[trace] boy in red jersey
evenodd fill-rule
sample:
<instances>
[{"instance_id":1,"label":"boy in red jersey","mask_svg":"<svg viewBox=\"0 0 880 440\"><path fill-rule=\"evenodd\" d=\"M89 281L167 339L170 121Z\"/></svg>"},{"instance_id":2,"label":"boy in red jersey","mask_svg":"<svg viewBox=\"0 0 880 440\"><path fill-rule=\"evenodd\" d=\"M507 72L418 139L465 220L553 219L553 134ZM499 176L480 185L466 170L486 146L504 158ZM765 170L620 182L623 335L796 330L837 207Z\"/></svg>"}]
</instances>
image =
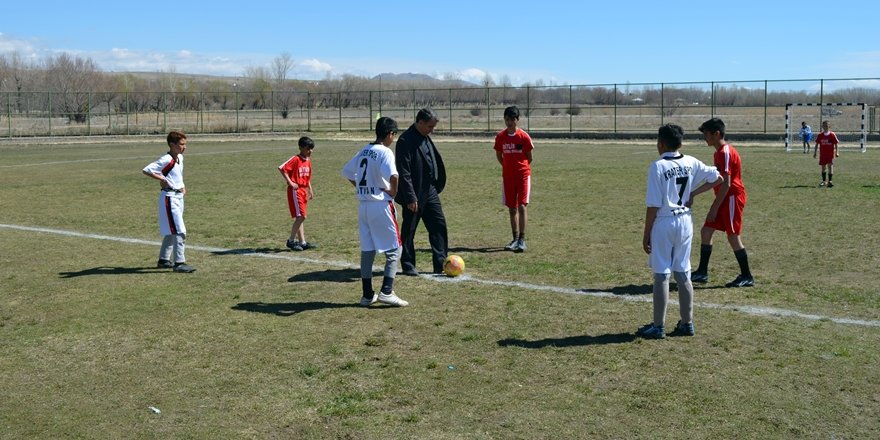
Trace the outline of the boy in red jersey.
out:
<instances>
[{"instance_id":1,"label":"boy in red jersey","mask_svg":"<svg viewBox=\"0 0 880 440\"><path fill-rule=\"evenodd\" d=\"M506 128L496 135L494 146L497 160L502 166L503 185L502 190L502 201L509 211L512 241L504 248L516 252L523 252L527 248L524 239L527 222L527 206L529 202L531 179L531 168L533 144L529 135L517 126L520 115L519 109L515 106L505 108L504 115L504 120Z\"/></svg>"},{"instance_id":2,"label":"boy in red jersey","mask_svg":"<svg viewBox=\"0 0 880 440\"><path fill-rule=\"evenodd\" d=\"M725 231L740 268L740 274L724 287L750 287L754 285L754 280L750 271L747 253L741 239L743 209L747 199L746 191L742 182L740 157L736 149L725 141L725 124L720 118L713 118L704 122L699 128L707 144L715 149L714 164L722 176L721 184L715 187L716 198L707 215L701 234L700 260L698 268L691 275L692 282L701 283L708 283L708 265L712 250L712 239L715 230Z\"/></svg>"},{"instance_id":3,"label":"boy in red jersey","mask_svg":"<svg viewBox=\"0 0 880 440\"><path fill-rule=\"evenodd\" d=\"M822 181L819 186L829 188L833 187L832 179L833 171L833 162L834 158L839 157L838 146L839 141L835 133L830 130L830 124L827 120L822 122L822 132L816 138L813 157L816 158L817 148L819 153L819 164L821 168ZM826 165L827 167L827 175L826 172Z\"/></svg>"},{"instance_id":4,"label":"boy in red jersey","mask_svg":"<svg viewBox=\"0 0 880 440\"><path fill-rule=\"evenodd\" d=\"M306 242L303 225L306 217L307 202L314 197L313 187L310 182L312 173L311 168L311 155L315 145L312 139L304 136L299 139L298 144L300 153L290 158L278 168L287 186L287 199L291 216L294 220L286 246L295 252L318 247L313 243Z\"/></svg>"}]
</instances>

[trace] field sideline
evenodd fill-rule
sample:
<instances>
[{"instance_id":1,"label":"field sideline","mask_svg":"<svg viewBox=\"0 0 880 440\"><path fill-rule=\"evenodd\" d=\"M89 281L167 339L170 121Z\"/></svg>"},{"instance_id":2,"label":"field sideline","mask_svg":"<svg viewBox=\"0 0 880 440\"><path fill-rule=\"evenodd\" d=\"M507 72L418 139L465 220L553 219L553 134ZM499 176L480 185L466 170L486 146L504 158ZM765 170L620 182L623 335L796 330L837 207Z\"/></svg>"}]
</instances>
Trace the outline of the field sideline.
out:
<instances>
[{"instance_id":1,"label":"field sideline","mask_svg":"<svg viewBox=\"0 0 880 440\"><path fill-rule=\"evenodd\" d=\"M817 188L819 169L811 155L782 152L782 145L735 143L742 155L749 198L743 236L758 284L752 289L722 288L737 273L736 262L723 237L716 236L709 285L696 287L696 337L646 341L633 337L634 329L650 320L651 276L641 244L646 166L657 154L651 142L537 140L527 253L513 254L500 249L509 239L507 212L499 203L500 172L488 139L437 138L451 178L442 198L449 225L451 251L463 256L469 268L463 278L399 277L394 290L411 304L410 308L358 307L356 203L338 170L366 140L315 137L315 193L304 228L319 249L296 254L283 247L290 225L278 165L295 152L294 139L191 137L186 157L188 262L199 269L191 275L156 269L155 183L140 174L140 169L166 150L161 139L100 143L0 143L0 342L0 438L417 438L421 439L594 438L876 438L880 431L880 316L878 235L868 220L880 217L880 156L843 149L831 189ZM703 142L687 141L683 151L708 162L712 152ZM419 269L428 268L427 234L421 229L417 237ZM705 214L710 198L695 202L695 222ZM678 308L671 306L666 318L674 325Z\"/></svg>"}]
</instances>

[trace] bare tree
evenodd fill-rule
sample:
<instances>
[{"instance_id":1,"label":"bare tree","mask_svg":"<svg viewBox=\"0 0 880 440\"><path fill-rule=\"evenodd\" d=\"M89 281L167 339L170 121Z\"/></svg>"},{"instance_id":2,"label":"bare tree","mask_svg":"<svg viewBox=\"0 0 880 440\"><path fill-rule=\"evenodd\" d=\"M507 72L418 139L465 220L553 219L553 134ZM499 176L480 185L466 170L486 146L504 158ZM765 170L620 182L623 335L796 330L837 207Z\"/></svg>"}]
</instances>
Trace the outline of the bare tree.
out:
<instances>
[{"instance_id":1,"label":"bare tree","mask_svg":"<svg viewBox=\"0 0 880 440\"><path fill-rule=\"evenodd\" d=\"M90 92L98 88L101 76L99 68L95 62L88 58L73 57L66 53L62 53L55 57L49 57L46 61L46 69L45 69L47 89L55 92L56 99L53 103L69 121L80 123L85 122L90 110Z\"/></svg>"},{"instance_id":2,"label":"bare tree","mask_svg":"<svg viewBox=\"0 0 880 440\"><path fill-rule=\"evenodd\" d=\"M294 60L289 52L283 52L278 56L273 59L271 68L273 77L277 85L282 85L285 81L289 72L294 66Z\"/></svg>"},{"instance_id":3,"label":"bare tree","mask_svg":"<svg viewBox=\"0 0 880 440\"><path fill-rule=\"evenodd\" d=\"M248 79L248 88L251 95L243 99L253 109L260 109L265 108L268 101L267 96L273 90L270 81L270 74L267 68L260 66L258 67L250 66L246 68L245 75ZM242 106L247 105L243 101Z\"/></svg>"}]
</instances>

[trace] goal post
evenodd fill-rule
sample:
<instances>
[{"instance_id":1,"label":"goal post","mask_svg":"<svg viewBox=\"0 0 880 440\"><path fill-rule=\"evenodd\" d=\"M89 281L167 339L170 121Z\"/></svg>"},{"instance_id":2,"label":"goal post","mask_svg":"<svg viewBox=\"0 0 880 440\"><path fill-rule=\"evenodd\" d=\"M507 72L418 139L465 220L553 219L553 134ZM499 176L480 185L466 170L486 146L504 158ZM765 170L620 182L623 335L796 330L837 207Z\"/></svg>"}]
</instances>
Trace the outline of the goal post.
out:
<instances>
[{"instance_id":1,"label":"goal post","mask_svg":"<svg viewBox=\"0 0 880 440\"><path fill-rule=\"evenodd\" d=\"M867 147L867 107L865 103L794 103L785 105L785 151L790 153L793 145L803 144L800 136L801 122L805 122L812 127L813 141L821 130L821 122L828 120L831 124L831 130L836 133L840 142L840 148L854 147L857 143L861 152L865 152Z\"/></svg>"}]
</instances>

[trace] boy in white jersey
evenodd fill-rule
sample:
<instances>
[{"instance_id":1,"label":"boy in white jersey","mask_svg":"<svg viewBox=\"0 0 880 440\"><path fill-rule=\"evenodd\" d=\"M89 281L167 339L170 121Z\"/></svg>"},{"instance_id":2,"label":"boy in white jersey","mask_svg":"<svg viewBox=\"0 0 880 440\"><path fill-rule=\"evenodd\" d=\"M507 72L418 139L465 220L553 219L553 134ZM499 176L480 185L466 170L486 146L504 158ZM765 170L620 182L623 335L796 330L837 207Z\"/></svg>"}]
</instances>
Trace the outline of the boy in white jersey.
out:
<instances>
[{"instance_id":1,"label":"boy in white jersey","mask_svg":"<svg viewBox=\"0 0 880 440\"><path fill-rule=\"evenodd\" d=\"M657 149L661 157L649 166L647 175L646 210L643 240L644 251L649 255L649 261L653 274L653 322L638 329L637 336L654 339L665 338L665 317L668 300L670 272L678 284L681 321L677 324L673 335L694 335L693 318L693 288L690 278L690 257L693 234L693 225L689 209L693 197L721 183L720 174L715 167L708 166L692 156L683 155L678 151L682 144L683 130L679 125L667 124L659 128L658 134Z\"/></svg>"},{"instance_id":2,"label":"boy in white jersey","mask_svg":"<svg viewBox=\"0 0 880 440\"><path fill-rule=\"evenodd\" d=\"M388 148L394 141L394 137L398 131L398 125L392 118L382 117L376 121L376 140L363 148L343 167L342 174L355 188L355 195L360 202L358 215L361 252L361 273L363 294L359 304L369 306L377 301L394 306L407 306L408 302L399 298L392 289L401 252L401 240L393 201L398 189L398 176L394 153ZM372 265L377 252L385 252L386 260L382 285L379 294L375 294L372 287Z\"/></svg>"},{"instance_id":3,"label":"boy in white jersey","mask_svg":"<svg viewBox=\"0 0 880 440\"><path fill-rule=\"evenodd\" d=\"M142 173L160 182L160 191L158 199L158 214L160 234L164 236L157 264L157 268L171 268L174 272L191 273L197 269L186 264L185 249L186 228L183 219L185 187L183 180L183 155L187 147L187 137L184 133L177 131L170 131L166 139L170 151L142 169Z\"/></svg>"}]
</instances>

